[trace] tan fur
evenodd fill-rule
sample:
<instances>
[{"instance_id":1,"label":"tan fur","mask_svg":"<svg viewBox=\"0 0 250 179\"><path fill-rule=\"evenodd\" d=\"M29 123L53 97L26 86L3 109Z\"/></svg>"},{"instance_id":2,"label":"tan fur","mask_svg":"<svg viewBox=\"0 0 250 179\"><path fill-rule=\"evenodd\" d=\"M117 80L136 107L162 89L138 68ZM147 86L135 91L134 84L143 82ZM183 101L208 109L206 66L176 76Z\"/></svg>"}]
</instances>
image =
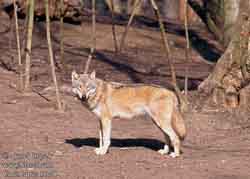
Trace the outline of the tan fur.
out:
<instances>
[{"instance_id":1,"label":"tan fur","mask_svg":"<svg viewBox=\"0 0 250 179\"><path fill-rule=\"evenodd\" d=\"M184 141L184 139L186 136L186 128L183 117L182 116L179 111L180 110L175 110L174 114L173 112L172 125L173 127L176 132L182 141L183 139Z\"/></svg>"},{"instance_id":2,"label":"tan fur","mask_svg":"<svg viewBox=\"0 0 250 179\"><path fill-rule=\"evenodd\" d=\"M110 144L111 132L111 120L116 117L127 118L131 118L137 115L148 114L163 132L168 139L168 136L174 148L174 153L171 154L172 158L180 155L180 147L181 143L180 139L183 139L186 134L186 130L183 118L182 117L178 108L178 101L176 96L173 92L161 87L148 85L138 84L129 85L125 84L104 81L95 77L95 71L90 75L87 74L79 75L75 72L72 72L72 86L73 92L81 98L85 98L89 107L100 119L100 144L99 148L95 149L95 153L102 155L107 152ZM159 152L162 154L167 154L169 148L167 144Z\"/></svg>"}]
</instances>

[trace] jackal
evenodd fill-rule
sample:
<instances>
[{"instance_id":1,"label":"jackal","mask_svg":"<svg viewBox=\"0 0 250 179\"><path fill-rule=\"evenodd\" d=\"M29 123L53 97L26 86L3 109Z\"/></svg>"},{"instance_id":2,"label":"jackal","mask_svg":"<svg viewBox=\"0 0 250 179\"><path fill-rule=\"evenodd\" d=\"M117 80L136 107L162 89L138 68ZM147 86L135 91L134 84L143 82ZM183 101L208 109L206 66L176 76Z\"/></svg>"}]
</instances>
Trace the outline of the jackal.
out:
<instances>
[{"instance_id":1,"label":"jackal","mask_svg":"<svg viewBox=\"0 0 250 179\"><path fill-rule=\"evenodd\" d=\"M97 115L100 119L100 128L99 133L100 137L99 144L99 148L95 148L95 154L102 155L106 154L111 143L111 120L116 117L127 118L131 118L134 116L142 114L148 114L165 135L166 143L163 148L158 151L161 154L165 154L169 153L169 148L168 144L169 138L174 150L169 156L176 157L180 155L180 150L181 140L183 140L186 134L186 128L181 114L178 108L178 100L174 92L171 91L159 86L139 84L125 84L113 82L107 82L96 77L95 71L90 74L77 74L74 70L72 73L72 92L81 99L85 99L91 111Z\"/></svg>"}]
</instances>

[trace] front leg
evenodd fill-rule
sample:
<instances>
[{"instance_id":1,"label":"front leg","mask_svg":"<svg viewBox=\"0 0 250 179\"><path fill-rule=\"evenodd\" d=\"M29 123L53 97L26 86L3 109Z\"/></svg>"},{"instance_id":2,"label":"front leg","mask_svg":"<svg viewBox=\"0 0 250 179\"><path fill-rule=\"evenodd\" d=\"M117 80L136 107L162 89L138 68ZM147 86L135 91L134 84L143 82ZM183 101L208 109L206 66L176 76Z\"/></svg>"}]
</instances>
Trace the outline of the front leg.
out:
<instances>
[{"instance_id":1,"label":"front leg","mask_svg":"<svg viewBox=\"0 0 250 179\"><path fill-rule=\"evenodd\" d=\"M101 128L103 127L101 127L101 123L100 121L100 125L99 136L99 148L103 147L104 144L103 139L103 132Z\"/></svg>"},{"instance_id":2,"label":"front leg","mask_svg":"<svg viewBox=\"0 0 250 179\"><path fill-rule=\"evenodd\" d=\"M111 127L112 129L111 123L111 119L105 118L101 118L100 123L100 129L99 133L100 137L99 142L99 148L97 148L95 149L95 153L98 155L103 155L107 153L108 151L108 149L111 143Z\"/></svg>"},{"instance_id":3,"label":"front leg","mask_svg":"<svg viewBox=\"0 0 250 179\"><path fill-rule=\"evenodd\" d=\"M100 118L99 125L99 148L95 148L95 153L98 154L99 154L104 144L103 139L103 133L101 120Z\"/></svg>"}]
</instances>

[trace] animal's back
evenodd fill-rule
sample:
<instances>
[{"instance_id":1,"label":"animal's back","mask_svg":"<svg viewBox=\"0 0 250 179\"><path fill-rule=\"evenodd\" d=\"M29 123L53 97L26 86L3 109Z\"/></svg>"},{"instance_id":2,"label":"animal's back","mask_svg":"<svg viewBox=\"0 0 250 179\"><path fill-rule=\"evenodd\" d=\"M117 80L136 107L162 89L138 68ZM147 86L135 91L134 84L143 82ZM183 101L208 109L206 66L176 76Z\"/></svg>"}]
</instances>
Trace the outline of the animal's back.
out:
<instances>
[{"instance_id":1,"label":"animal's back","mask_svg":"<svg viewBox=\"0 0 250 179\"><path fill-rule=\"evenodd\" d=\"M184 120L181 113L180 112L178 106L178 101L177 97L174 92L171 91L167 89L161 87L159 86L138 84L131 85L119 84L119 86L112 94L112 100L114 105L117 106L121 106L120 110L126 110L127 113L137 113L139 114L144 112L144 107L148 108L152 102L155 102L159 101L159 104L162 100L167 101L171 101L172 106L165 105L161 106L159 106L157 111L160 112L165 112L166 108L173 108L171 122L171 126L182 140L185 138L186 134L186 128ZM169 103L164 103L167 104Z\"/></svg>"}]
</instances>

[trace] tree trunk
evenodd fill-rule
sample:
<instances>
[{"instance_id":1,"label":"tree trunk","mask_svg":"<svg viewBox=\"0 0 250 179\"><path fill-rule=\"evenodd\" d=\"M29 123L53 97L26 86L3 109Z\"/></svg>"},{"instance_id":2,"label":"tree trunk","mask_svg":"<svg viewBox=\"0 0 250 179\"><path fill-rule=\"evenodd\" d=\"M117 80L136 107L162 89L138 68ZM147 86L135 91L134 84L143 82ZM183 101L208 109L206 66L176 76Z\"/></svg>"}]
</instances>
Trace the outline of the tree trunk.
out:
<instances>
[{"instance_id":1,"label":"tree trunk","mask_svg":"<svg viewBox=\"0 0 250 179\"><path fill-rule=\"evenodd\" d=\"M210 30L215 36L218 40L219 40L226 46L228 45L231 39L231 37L233 33L233 29L234 29L233 25L237 19L237 16L239 12L239 8L240 0L208 0L210 1L204 0L188 0L190 4Z\"/></svg>"},{"instance_id":2,"label":"tree trunk","mask_svg":"<svg viewBox=\"0 0 250 179\"><path fill-rule=\"evenodd\" d=\"M62 66L61 67L65 73L66 70L66 66L64 58L64 0L60 0L60 62Z\"/></svg>"},{"instance_id":3,"label":"tree trunk","mask_svg":"<svg viewBox=\"0 0 250 179\"><path fill-rule=\"evenodd\" d=\"M55 87L56 94L57 106L58 110L62 111L63 110L62 106L61 99L59 91L58 84L56 76L55 68L54 57L52 47L51 38L50 25L50 21L49 6L49 2L48 0L44 0L45 5L46 17L46 30L48 46L50 62L52 75L53 80Z\"/></svg>"},{"instance_id":4,"label":"tree trunk","mask_svg":"<svg viewBox=\"0 0 250 179\"><path fill-rule=\"evenodd\" d=\"M22 91L23 89L23 78L22 67L21 52L20 42L19 29L18 18L17 13L17 9L16 0L13 0L14 10L15 23L16 31L16 41L17 45L18 61L18 65L19 81L19 90Z\"/></svg>"},{"instance_id":5,"label":"tree trunk","mask_svg":"<svg viewBox=\"0 0 250 179\"><path fill-rule=\"evenodd\" d=\"M94 54L96 46L96 1L94 0L92 0L92 34L91 32L92 38L92 45L90 50L90 54L89 55L86 63L84 69L84 73L87 74L89 69L90 64Z\"/></svg>"},{"instance_id":6,"label":"tree trunk","mask_svg":"<svg viewBox=\"0 0 250 179\"><path fill-rule=\"evenodd\" d=\"M35 2L34 0L30 0L29 3L29 18L27 34L26 54L25 67L25 82L24 91L28 91L30 87L30 74L31 60L31 56L32 38L33 31L34 15L34 6Z\"/></svg>"},{"instance_id":7,"label":"tree trunk","mask_svg":"<svg viewBox=\"0 0 250 179\"><path fill-rule=\"evenodd\" d=\"M250 0L238 0L233 3L238 2L238 8L237 12L239 12L236 19L236 22L232 29L230 30L232 35L231 40L224 54L219 60L216 65L213 71L208 78L203 81L199 87L199 90L212 95L213 101L218 104L222 104L228 107L233 107L244 106L249 105L245 102L250 100L249 93L250 71L250 14ZM232 17L232 14L235 15L235 11L230 14L225 18Z\"/></svg>"}]
</instances>

